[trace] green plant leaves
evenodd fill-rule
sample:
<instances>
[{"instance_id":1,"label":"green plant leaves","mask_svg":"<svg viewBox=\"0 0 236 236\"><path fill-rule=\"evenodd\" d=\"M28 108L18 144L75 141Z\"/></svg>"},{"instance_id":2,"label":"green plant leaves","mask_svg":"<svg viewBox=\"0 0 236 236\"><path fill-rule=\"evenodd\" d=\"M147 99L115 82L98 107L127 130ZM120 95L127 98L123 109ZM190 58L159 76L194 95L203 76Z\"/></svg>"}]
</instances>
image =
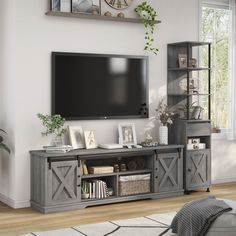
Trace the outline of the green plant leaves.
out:
<instances>
[{"instance_id":1,"label":"green plant leaves","mask_svg":"<svg viewBox=\"0 0 236 236\"><path fill-rule=\"evenodd\" d=\"M154 43L154 38L153 36L155 28L155 19L157 15L157 13L154 8L145 1L144 1L134 9L138 14L143 23L144 26L147 31L145 33L145 45L144 50L147 51L153 52L155 55L160 50L156 49L158 48L152 47L153 41Z\"/></svg>"},{"instance_id":2,"label":"green plant leaves","mask_svg":"<svg viewBox=\"0 0 236 236\"><path fill-rule=\"evenodd\" d=\"M37 116L42 122L43 126L45 126L46 130L45 132L42 132L42 134L47 136L49 134L54 134L58 136L62 136L65 132L66 130L67 129L63 128L65 121L66 120L59 115L56 115L58 114L52 116L48 115L44 115L40 113L38 113Z\"/></svg>"}]
</instances>

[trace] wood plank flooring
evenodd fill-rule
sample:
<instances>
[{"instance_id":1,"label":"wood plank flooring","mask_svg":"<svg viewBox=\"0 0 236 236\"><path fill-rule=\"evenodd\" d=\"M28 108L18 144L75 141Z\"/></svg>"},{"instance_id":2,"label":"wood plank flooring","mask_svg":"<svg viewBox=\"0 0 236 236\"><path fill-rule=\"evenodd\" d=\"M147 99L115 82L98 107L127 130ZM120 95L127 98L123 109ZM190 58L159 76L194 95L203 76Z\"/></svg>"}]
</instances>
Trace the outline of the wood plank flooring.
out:
<instances>
[{"instance_id":1,"label":"wood plank flooring","mask_svg":"<svg viewBox=\"0 0 236 236\"><path fill-rule=\"evenodd\" d=\"M0 235L11 236L20 235L34 231L41 231L57 229L85 224L95 223L110 220L130 218L165 212L176 211L181 208L183 204L195 199L212 195L221 198L231 199L236 201L236 181L235 183L231 183L215 185L212 188L210 193L205 192L205 190L193 192L189 195L185 195L180 197L152 200L145 200L98 206L79 210L60 213L46 214L42 214L30 208L20 209L12 209L0 202Z\"/></svg>"}]
</instances>

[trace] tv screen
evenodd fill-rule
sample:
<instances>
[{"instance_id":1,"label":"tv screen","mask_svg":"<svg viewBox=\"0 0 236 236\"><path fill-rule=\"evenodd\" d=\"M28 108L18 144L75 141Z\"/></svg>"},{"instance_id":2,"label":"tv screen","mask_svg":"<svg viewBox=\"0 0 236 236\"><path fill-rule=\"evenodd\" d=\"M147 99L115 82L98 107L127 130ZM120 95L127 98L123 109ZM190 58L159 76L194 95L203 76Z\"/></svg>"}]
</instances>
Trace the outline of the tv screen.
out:
<instances>
[{"instance_id":1,"label":"tv screen","mask_svg":"<svg viewBox=\"0 0 236 236\"><path fill-rule=\"evenodd\" d=\"M62 52L52 52L52 114L59 114L68 120L74 120L122 118L148 118L148 58L143 56L102 55L98 54L66 53Z\"/></svg>"}]
</instances>

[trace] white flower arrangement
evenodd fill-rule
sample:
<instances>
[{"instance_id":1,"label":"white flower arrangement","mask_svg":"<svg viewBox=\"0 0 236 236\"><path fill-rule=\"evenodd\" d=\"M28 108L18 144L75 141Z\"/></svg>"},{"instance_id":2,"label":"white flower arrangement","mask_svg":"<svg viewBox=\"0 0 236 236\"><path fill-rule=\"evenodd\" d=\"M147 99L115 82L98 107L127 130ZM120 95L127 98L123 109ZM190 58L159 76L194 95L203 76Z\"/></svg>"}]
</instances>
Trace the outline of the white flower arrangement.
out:
<instances>
[{"instance_id":1,"label":"white flower arrangement","mask_svg":"<svg viewBox=\"0 0 236 236\"><path fill-rule=\"evenodd\" d=\"M164 99L162 99L159 103L158 108L156 110L157 113L156 118L163 126L165 126L173 124L173 120L175 115L175 113L170 111L167 105L164 101Z\"/></svg>"}]
</instances>

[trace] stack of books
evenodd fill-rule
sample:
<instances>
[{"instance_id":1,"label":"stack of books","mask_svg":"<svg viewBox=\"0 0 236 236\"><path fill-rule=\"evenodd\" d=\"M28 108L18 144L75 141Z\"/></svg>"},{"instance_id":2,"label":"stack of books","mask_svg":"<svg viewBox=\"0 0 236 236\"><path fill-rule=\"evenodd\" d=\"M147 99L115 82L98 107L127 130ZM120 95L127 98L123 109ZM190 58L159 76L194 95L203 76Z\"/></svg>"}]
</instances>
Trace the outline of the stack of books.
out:
<instances>
[{"instance_id":1,"label":"stack of books","mask_svg":"<svg viewBox=\"0 0 236 236\"><path fill-rule=\"evenodd\" d=\"M101 180L94 180L96 179L89 181L82 181L82 187L83 185L85 189L88 189L89 197L91 199L103 199L109 197L109 195L106 182L105 182Z\"/></svg>"},{"instance_id":2,"label":"stack of books","mask_svg":"<svg viewBox=\"0 0 236 236\"><path fill-rule=\"evenodd\" d=\"M45 146L43 147L46 152L49 153L65 153L70 151L74 149L73 148L71 145L64 145L60 146Z\"/></svg>"},{"instance_id":3,"label":"stack of books","mask_svg":"<svg viewBox=\"0 0 236 236\"><path fill-rule=\"evenodd\" d=\"M114 170L113 166L89 166L88 168L88 172L91 174L100 174L109 173L113 173L114 171Z\"/></svg>"}]
</instances>

